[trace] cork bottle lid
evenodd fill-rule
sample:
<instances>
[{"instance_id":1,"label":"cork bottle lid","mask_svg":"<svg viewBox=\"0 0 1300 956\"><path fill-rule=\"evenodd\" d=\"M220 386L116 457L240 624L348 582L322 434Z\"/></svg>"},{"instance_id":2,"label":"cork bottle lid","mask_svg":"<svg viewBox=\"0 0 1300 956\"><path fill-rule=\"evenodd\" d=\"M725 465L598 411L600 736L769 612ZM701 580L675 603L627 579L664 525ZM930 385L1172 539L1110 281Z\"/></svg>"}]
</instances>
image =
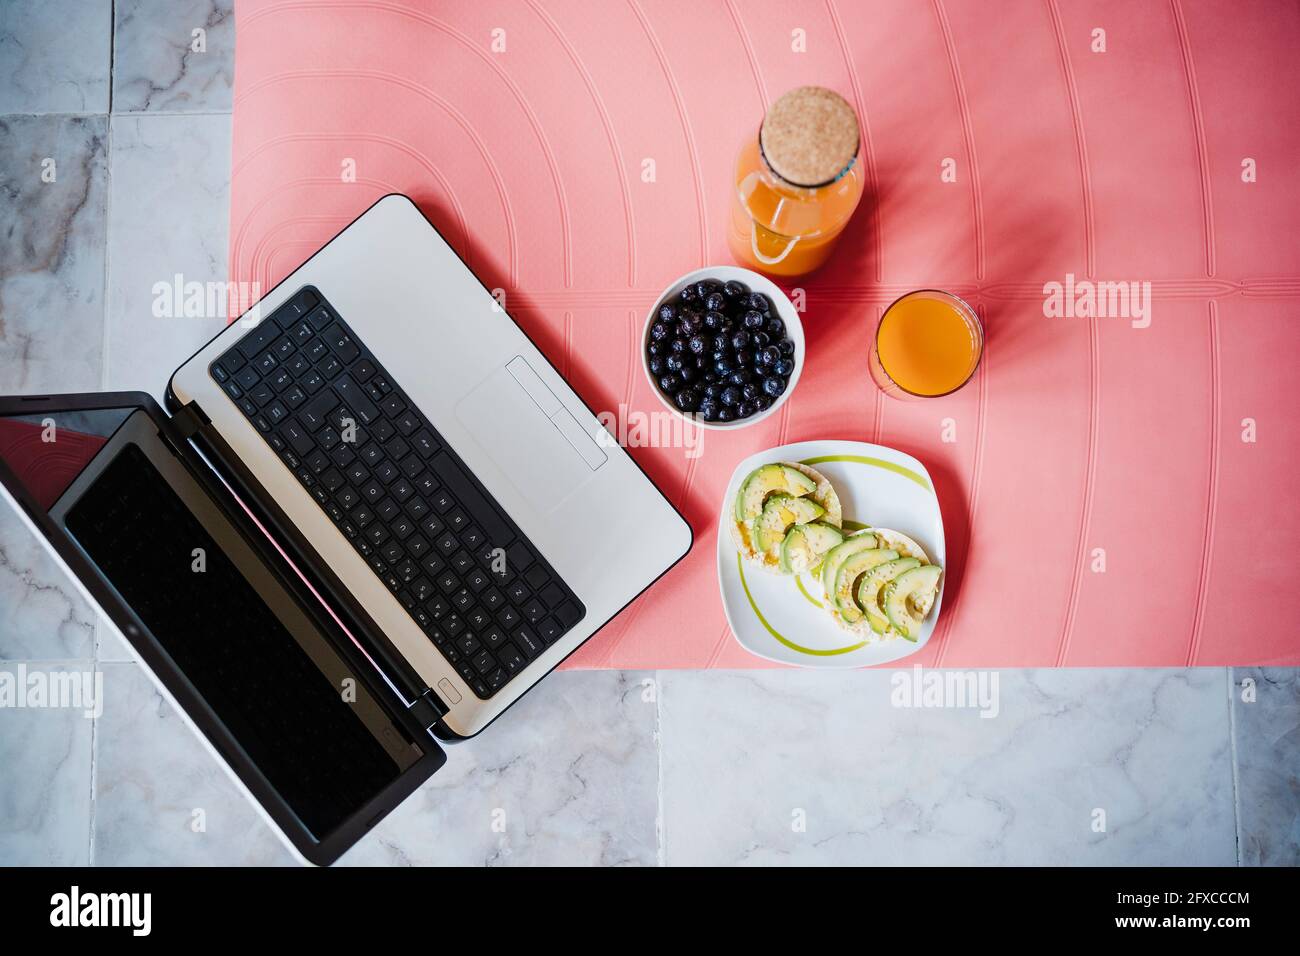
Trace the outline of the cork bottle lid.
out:
<instances>
[{"instance_id":1,"label":"cork bottle lid","mask_svg":"<svg viewBox=\"0 0 1300 956\"><path fill-rule=\"evenodd\" d=\"M821 87L807 86L794 89L782 95L768 110L760 131L760 147L769 165L781 178L794 185L809 187L824 185L836 179L855 158L859 142L859 127L854 110L845 99L833 91Z\"/></svg>"}]
</instances>

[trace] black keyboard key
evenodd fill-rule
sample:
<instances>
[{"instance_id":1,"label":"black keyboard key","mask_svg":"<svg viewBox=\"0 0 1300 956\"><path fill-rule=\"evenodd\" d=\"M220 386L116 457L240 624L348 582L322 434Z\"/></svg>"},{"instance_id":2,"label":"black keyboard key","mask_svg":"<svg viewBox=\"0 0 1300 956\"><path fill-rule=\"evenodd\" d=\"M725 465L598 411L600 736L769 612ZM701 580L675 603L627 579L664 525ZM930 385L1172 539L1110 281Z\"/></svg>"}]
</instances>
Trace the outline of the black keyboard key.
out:
<instances>
[{"instance_id":1,"label":"black keyboard key","mask_svg":"<svg viewBox=\"0 0 1300 956\"><path fill-rule=\"evenodd\" d=\"M571 601L566 601L556 610L555 615L566 629L574 626L583 616L583 612Z\"/></svg>"},{"instance_id":2,"label":"black keyboard key","mask_svg":"<svg viewBox=\"0 0 1300 956\"><path fill-rule=\"evenodd\" d=\"M327 343L336 355L345 363L351 363L360 355L360 351L347 332L340 324L337 323L328 327L323 334Z\"/></svg>"},{"instance_id":3,"label":"black keyboard key","mask_svg":"<svg viewBox=\"0 0 1300 956\"><path fill-rule=\"evenodd\" d=\"M510 569L517 573L523 573L534 561L534 556L527 546L520 542L516 542L507 549L506 556Z\"/></svg>"},{"instance_id":4,"label":"black keyboard key","mask_svg":"<svg viewBox=\"0 0 1300 956\"><path fill-rule=\"evenodd\" d=\"M313 448L314 444L311 438L301 426L294 420L289 420L282 425L281 434L293 450L299 455L305 454Z\"/></svg>"},{"instance_id":5,"label":"black keyboard key","mask_svg":"<svg viewBox=\"0 0 1300 956\"><path fill-rule=\"evenodd\" d=\"M476 524L483 528L492 541L502 544L513 539L514 535L509 527L461 468L447 453L440 453L431 458L431 465L444 485L448 487L459 502L472 516Z\"/></svg>"},{"instance_id":6,"label":"black keyboard key","mask_svg":"<svg viewBox=\"0 0 1300 956\"><path fill-rule=\"evenodd\" d=\"M503 669L499 669L486 677L486 681L490 689L495 690L500 688L508 679L508 673Z\"/></svg>"},{"instance_id":7,"label":"black keyboard key","mask_svg":"<svg viewBox=\"0 0 1300 956\"><path fill-rule=\"evenodd\" d=\"M232 374L238 371L247 362L237 349L231 349L222 356L220 362L227 372Z\"/></svg>"},{"instance_id":8,"label":"black keyboard key","mask_svg":"<svg viewBox=\"0 0 1300 956\"><path fill-rule=\"evenodd\" d=\"M457 647L467 656L473 655L480 651L483 646L477 637L472 633L466 632L459 637L455 642Z\"/></svg>"},{"instance_id":9,"label":"black keyboard key","mask_svg":"<svg viewBox=\"0 0 1300 956\"><path fill-rule=\"evenodd\" d=\"M471 662L480 674L486 674L497 669L497 662L489 652L482 650L477 656L473 658Z\"/></svg>"},{"instance_id":10,"label":"black keyboard key","mask_svg":"<svg viewBox=\"0 0 1300 956\"><path fill-rule=\"evenodd\" d=\"M327 307L322 306L314 309L306 316L306 321L315 331L320 331L330 325L334 320L334 316Z\"/></svg>"},{"instance_id":11,"label":"black keyboard key","mask_svg":"<svg viewBox=\"0 0 1300 956\"><path fill-rule=\"evenodd\" d=\"M298 418L309 431L317 431L328 422L327 416L338 404L337 399L328 391L323 391L300 409L298 413Z\"/></svg>"},{"instance_id":12,"label":"black keyboard key","mask_svg":"<svg viewBox=\"0 0 1300 956\"><path fill-rule=\"evenodd\" d=\"M513 642L529 660L536 658L545 650L545 645L535 633L527 627L521 627L513 633Z\"/></svg>"},{"instance_id":13,"label":"black keyboard key","mask_svg":"<svg viewBox=\"0 0 1300 956\"><path fill-rule=\"evenodd\" d=\"M497 626L490 626L481 636L484 645L491 649L495 649L503 646L506 642L506 633Z\"/></svg>"},{"instance_id":14,"label":"black keyboard key","mask_svg":"<svg viewBox=\"0 0 1300 956\"><path fill-rule=\"evenodd\" d=\"M344 375L333 381L333 388L343 402L352 409L359 423L366 426L370 426L376 422L379 416L378 410L369 398L349 375Z\"/></svg>"},{"instance_id":15,"label":"black keyboard key","mask_svg":"<svg viewBox=\"0 0 1300 956\"><path fill-rule=\"evenodd\" d=\"M411 437L411 441L417 452L426 459L431 457L440 450L440 445L429 430L420 430Z\"/></svg>"},{"instance_id":16,"label":"black keyboard key","mask_svg":"<svg viewBox=\"0 0 1300 956\"><path fill-rule=\"evenodd\" d=\"M251 389L260 382L260 377L259 372L250 365L234 376L234 380L240 387L246 391Z\"/></svg>"},{"instance_id":17,"label":"black keyboard key","mask_svg":"<svg viewBox=\"0 0 1300 956\"><path fill-rule=\"evenodd\" d=\"M394 427L385 419L380 418L376 420L373 426L372 432L376 440L382 443L388 442L396 433Z\"/></svg>"},{"instance_id":18,"label":"black keyboard key","mask_svg":"<svg viewBox=\"0 0 1300 956\"><path fill-rule=\"evenodd\" d=\"M262 354L253 360L252 366L259 374L269 374L278 367L279 364L273 353L267 352Z\"/></svg>"},{"instance_id":19,"label":"black keyboard key","mask_svg":"<svg viewBox=\"0 0 1300 956\"><path fill-rule=\"evenodd\" d=\"M545 607L540 601L533 599L525 604L521 610L525 618L530 622L536 624L545 616L547 612Z\"/></svg>"},{"instance_id":20,"label":"black keyboard key","mask_svg":"<svg viewBox=\"0 0 1300 956\"><path fill-rule=\"evenodd\" d=\"M353 366L352 371L353 377L359 382L364 384L376 373L377 369L373 362L367 358L363 358Z\"/></svg>"},{"instance_id":21,"label":"black keyboard key","mask_svg":"<svg viewBox=\"0 0 1300 956\"><path fill-rule=\"evenodd\" d=\"M383 399L379 404L384 413L390 417L395 417L406 410L406 405L398 395L394 394L390 394L387 398Z\"/></svg>"},{"instance_id":22,"label":"black keyboard key","mask_svg":"<svg viewBox=\"0 0 1300 956\"><path fill-rule=\"evenodd\" d=\"M220 364L215 362L210 365L209 370L211 375L219 384L223 384L229 380L229 374L224 370Z\"/></svg>"},{"instance_id":23,"label":"black keyboard key","mask_svg":"<svg viewBox=\"0 0 1300 956\"><path fill-rule=\"evenodd\" d=\"M524 658L513 644L508 643L495 652L497 659L503 668L510 674L518 673L525 666L526 662Z\"/></svg>"},{"instance_id":24,"label":"black keyboard key","mask_svg":"<svg viewBox=\"0 0 1300 956\"><path fill-rule=\"evenodd\" d=\"M564 591L559 586L552 582L542 589L539 595L542 601L546 604L548 608L554 609L563 602L566 598Z\"/></svg>"},{"instance_id":25,"label":"black keyboard key","mask_svg":"<svg viewBox=\"0 0 1300 956\"><path fill-rule=\"evenodd\" d=\"M544 567L539 564L529 569L524 576L526 581L532 588L536 590L544 588L549 581L550 578Z\"/></svg>"},{"instance_id":26,"label":"black keyboard key","mask_svg":"<svg viewBox=\"0 0 1300 956\"><path fill-rule=\"evenodd\" d=\"M273 322L262 322L251 332L236 343L236 347L244 357L250 360L268 348L280 334L280 328Z\"/></svg>"},{"instance_id":27,"label":"black keyboard key","mask_svg":"<svg viewBox=\"0 0 1300 956\"><path fill-rule=\"evenodd\" d=\"M422 423L418 416L408 410L394 419L394 423L401 434L409 436L421 427Z\"/></svg>"},{"instance_id":28,"label":"black keyboard key","mask_svg":"<svg viewBox=\"0 0 1300 956\"><path fill-rule=\"evenodd\" d=\"M548 644L552 643L560 637L564 630L554 619L548 617L537 624L537 632L543 639Z\"/></svg>"}]
</instances>

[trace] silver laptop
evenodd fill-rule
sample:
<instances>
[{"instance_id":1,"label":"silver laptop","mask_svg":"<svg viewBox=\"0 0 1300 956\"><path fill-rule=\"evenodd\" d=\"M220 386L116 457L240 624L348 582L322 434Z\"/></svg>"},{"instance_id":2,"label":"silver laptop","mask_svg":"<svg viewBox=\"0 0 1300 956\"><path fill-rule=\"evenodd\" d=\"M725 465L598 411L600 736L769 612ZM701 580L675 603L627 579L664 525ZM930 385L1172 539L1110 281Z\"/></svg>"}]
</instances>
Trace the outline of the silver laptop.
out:
<instances>
[{"instance_id":1,"label":"silver laptop","mask_svg":"<svg viewBox=\"0 0 1300 956\"><path fill-rule=\"evenodd\" d=\"M253 312L217 335L174 373L166 393L169 408L193 441L324 596L395 689L445 738L469 737L479 732L687 553L693 540L690 527L624 450L609 440L593 414L407 196L388 195L377 202L268 294Z\"/></svg>"}]
</instances>

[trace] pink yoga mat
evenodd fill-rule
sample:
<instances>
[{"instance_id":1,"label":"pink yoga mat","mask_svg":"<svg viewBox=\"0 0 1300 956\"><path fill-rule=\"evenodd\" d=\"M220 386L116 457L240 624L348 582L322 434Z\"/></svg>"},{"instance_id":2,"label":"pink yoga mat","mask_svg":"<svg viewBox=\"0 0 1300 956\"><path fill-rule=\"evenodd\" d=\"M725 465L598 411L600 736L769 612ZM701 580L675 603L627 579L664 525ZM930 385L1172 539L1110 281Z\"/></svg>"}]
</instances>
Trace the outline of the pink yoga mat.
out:
<instances>
[{"instance_id":1,"label":"pink yoga mat","mask_svg":"<svg viewBox=\"0 0 1300 956\"><path fill-rule=\"evenodd\" d=\"M723 618L713 566L719 497L736 461L762 447L809 438L843 438L887 444L918 456L933 475L945 517L949 562L942 621L916 663L955 666L1300 664L1300 500L1296 493L1300 184L1300 10L1294 2L889 0L885 2L750 0L340 0L239 1L230 252L233 278L273 285L379 196L397 190L413 196L594 409L659 409L638 363L638 330L661 287L700 265L729 262L724 230L734 155L776 95L809 82L839 90L861 114L868 195L829 266L805 282L808 363L783 413L749 429L708 436L699 459L673 447L630 450L695 527L694 552L570 660L571 667L764 667L734 643ZM944 287L973 301L987 323L988 349L976 379L950 398L904 404L882 397L867 375L867 345L883 305L914 287ZM1129 318L1045 317L1044 285L1075 280L1151 283L1150 326L1136 329Z\"/></svg>"}]
</instances>

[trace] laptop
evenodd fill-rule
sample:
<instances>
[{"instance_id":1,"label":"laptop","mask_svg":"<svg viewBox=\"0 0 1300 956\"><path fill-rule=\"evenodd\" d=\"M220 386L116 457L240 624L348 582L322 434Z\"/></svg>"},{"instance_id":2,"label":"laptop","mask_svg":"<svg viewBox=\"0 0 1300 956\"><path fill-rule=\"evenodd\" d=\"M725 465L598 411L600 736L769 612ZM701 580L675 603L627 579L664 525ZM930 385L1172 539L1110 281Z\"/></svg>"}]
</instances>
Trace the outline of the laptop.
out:
<instances>
[{"instance_id":1,"label":"laptop","mask_svg":"<svg viewBox=\"0 0 1300 956\"><path fill-rule=\"evenodd\" d=\"M446 761L441 743L475 736L682 558L693 544L690 528L407 196L381 198L240 318L182 363L166 386L166 412L146 393L0 397L0 478L5 496L138 652L146 669L294 850L309 863L330 864Z\"/></svg>"}]
</instances>

